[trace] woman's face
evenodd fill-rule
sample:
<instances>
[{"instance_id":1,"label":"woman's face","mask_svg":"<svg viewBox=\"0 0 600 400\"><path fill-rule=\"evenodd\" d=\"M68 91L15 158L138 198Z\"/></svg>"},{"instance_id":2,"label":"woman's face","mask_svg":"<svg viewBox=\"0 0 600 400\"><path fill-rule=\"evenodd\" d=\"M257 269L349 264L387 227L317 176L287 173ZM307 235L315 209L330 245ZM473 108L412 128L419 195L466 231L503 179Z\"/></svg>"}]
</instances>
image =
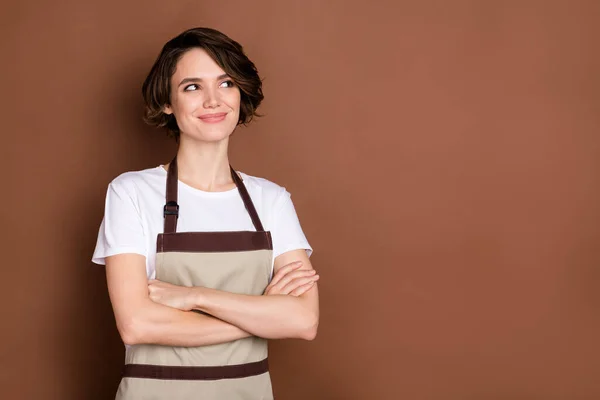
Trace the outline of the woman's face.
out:
<instances>
[{"instance_id":1,"label":"woman's face","mask_svg":"<svg viewBox=\"0 0 600 400\"><path fill-rule=\"evenodd\" d=\"M187 136L191 139L208 142L215 142L228 138L234 130L238 123L240 106L240 91L231 79L203 49L195 48L185 52L177 64L176 69L171 79L171 104L166 106L164 110L166 114L174 114L181 132L181 137Z\"/></svg>"}]
</instances>

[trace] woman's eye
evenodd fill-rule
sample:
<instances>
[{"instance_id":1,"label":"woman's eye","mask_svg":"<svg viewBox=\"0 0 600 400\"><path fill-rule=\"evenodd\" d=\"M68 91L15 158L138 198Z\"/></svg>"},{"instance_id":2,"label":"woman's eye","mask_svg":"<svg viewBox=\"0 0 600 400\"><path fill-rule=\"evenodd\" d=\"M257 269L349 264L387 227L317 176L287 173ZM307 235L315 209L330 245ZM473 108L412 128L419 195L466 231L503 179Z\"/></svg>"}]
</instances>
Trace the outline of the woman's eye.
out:
<instances>
[{"instance_id":1,"label":"woman's eye","mask_svg":"<svg viewBox=\"0 0 600 400\"><path fill-rule=\"evenodd\" d=\"M191 84L187 86L184 89L184 91L190 91L195 90L199 87L198 86L197 84Z\"/></svg>"},{"instance_id":2,"label":"woman's eye","mask_svg":"<svg viewBox=\"0 0 600 400\"><path fill-rule=\"evenodd\" d=\"M222 82L220 85L220 87L224 87L227 88L232 87L234 86L234 82L230 80L229 80Z\"/></svg>"}]
</instances>

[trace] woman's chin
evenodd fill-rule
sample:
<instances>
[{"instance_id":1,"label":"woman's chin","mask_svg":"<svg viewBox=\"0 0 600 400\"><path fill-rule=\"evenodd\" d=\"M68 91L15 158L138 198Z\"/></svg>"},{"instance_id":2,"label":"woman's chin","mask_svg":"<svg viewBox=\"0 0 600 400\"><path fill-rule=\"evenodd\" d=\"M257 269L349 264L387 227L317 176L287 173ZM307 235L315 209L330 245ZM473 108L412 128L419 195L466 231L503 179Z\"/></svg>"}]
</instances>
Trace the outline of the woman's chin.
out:
<instances>
[{"instance_id":1,"label":"woman's chin","mask_svg":"<svg viewBox=\"0 0 600 400\"><path fill-rule=\"evenodd\" d=\"M220 142L224 140L228 139L232 132L228 132L218 131L209 131L197 132L193 134L182 134L182 140L185 135L189 140L201 142L208 142L213 143Z\"/></svg>"}]
</instances>

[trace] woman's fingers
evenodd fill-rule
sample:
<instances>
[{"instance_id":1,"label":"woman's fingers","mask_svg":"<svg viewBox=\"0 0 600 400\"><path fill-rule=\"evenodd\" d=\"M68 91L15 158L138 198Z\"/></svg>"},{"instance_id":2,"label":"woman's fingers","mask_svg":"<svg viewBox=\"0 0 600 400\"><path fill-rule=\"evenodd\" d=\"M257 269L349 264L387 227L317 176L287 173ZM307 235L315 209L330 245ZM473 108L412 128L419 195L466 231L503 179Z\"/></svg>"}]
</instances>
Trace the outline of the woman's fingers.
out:
<instances>
[{"instance_id":1,"label":"woman's fingers","mask_svg":"<svg viewBox=\"0 0 600 400\"><path fill-rule=\"evenodd\" d=\"M274 275L271 281L267 287L265 291L265 294L285 276L289 273L293 271L297 270L302 266L302 262L298 261L299 262L294 262L286 265L277 271Z\"/></svg>"},{"instance_id":2,"label":"woman's fingers","mask_svg":"<svg viewBox=\"0 0 600 400\"><path fill-rule=\"evenodd\" d=\"M276 284L285 276L289 273L296 270L302 266L302 262L298 261L296 261L288 264L279 269L275 275L274 274L273 278L268 286L272 286Z\"/></svg>"},{"instance_id":3,"label":"woman's fingers","mask_svg":"<svg viewBox=\"0 0 600 400\"><path fill-rule=\"evenodd\" d=\"M299 270L288 273L286 276L279 280L277 284L271 286L266 294L288 294L297 287L304 284L306 282L315 280L316 271L312 269L310 270ZM284 287L287 287L287 290L284 290ZM309 280L302 280L307 279Z\"/></svg>"},{"instance_id":4,"label":"woman's fingers","mask_svg":"<svg viewBox=\"0 0 600 400\"><path fill-rule=\"evenodd\" d=\"M307 292L314 286L315 282L316 281L312 281L295 289L291 292L289 294L296 297L300 296L305 293Z\"/></svg>"},{"instance_id":5,"label":"woman's fingers","mask_svg":"<svg viewBox=\"0 0 600 400\"><path fill-rule=\"evenodd\" d=\"M279 291L288 284L295 279L300 278L312 276L316 273L312 268L311 270L298 270L290 272L283 277L274 285L272 285L272 288Z\"/></svg>"},{"instance_id":6,"label":"woman's fingers","mask_svg":"<svg viewBox=\"0 0 600 400\"><path fill-rule=\"evenodd\" d=\"M290 294L298 289L307 285L312 285L319 279L319 275L314 274L314 275L306 277L298 278L294 279L286 285L281 289L281 294Z\"/></svg>"}]
</instances>

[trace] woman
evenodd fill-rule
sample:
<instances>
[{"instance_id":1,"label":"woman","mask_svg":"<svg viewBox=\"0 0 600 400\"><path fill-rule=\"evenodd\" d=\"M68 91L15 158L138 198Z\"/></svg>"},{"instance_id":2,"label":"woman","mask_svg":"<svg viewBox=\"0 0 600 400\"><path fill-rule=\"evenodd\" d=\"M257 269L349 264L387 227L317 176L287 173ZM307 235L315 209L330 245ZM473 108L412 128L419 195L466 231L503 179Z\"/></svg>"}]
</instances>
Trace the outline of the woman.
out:
<instances>
[{"instance_id":1,"label":"woman","mask_svg":"<svg viewBox=\"0 0 600 400\"><path fill-rule=\"evenodd\" d=\"M143 85L147 123L166 128L179 144L177 155L169 164L121 175L110 183L106 198L106 206L93 261L106 266L108 288L119 332L126 346L125 368L116 399L273 399L268 369L266 339L293 338L312 340L316 334L319 316L316 274L308 258L312 250L303 233L288 192L270 181L234 171L228 162L228 142L236 127L251 120L263 98L260 79L253 63L247 58L239 44L218 31L197 27L183 33L166 43Z\"/></svg>"}]
</instances>

